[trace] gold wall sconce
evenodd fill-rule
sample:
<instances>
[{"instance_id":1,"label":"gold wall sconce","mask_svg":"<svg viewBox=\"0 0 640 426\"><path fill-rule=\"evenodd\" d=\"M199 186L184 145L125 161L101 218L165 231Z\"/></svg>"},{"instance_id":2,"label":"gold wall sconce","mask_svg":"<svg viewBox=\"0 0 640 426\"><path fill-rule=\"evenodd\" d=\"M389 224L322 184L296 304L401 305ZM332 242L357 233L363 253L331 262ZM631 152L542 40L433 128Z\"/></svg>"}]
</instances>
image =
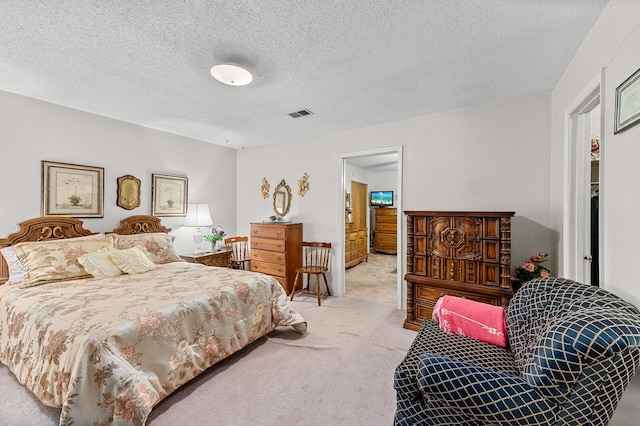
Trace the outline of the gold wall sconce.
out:
<instances>
[{"instance_id":1,"label":"gold wall sconce","mask_svg":"<svg viewBox=\"0 0 640 426\"><path fill-rule=\"evenodd\" d=\"M262 180L262 184L260 190L261 193L264 199L266 199L270 197L270 185L267 180L266 177L263 177Z\"/></svg>"},{"instance_id":2,"label":"gold wall sconce","mask_svg":"<svg viewBox=\"0 0 640 426\"><path fill-rule=\"evenodd\" d=\"M308 181L309 175L305 172L303 176L297 181L298 187L298 195L304 197L304 196L309 190L309 185Z\"/></svg>"}]
</instances>

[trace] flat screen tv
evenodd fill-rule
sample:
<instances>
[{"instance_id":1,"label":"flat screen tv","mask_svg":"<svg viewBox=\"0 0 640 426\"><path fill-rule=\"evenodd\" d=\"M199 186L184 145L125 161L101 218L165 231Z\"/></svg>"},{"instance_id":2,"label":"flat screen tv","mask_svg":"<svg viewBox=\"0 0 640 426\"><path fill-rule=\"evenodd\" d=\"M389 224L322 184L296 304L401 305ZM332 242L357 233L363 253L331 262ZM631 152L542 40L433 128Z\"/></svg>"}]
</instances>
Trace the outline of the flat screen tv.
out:
<instances>
[{"instance_id":1,"label":"flat screen tv","mask_svg":"<svg viewBox=\"0 0 640 426\"><path fill-rule=\"evenodd\" d=\"M389 207L393 206L394 200L393 191L371 191L370 196L370 206L375 207Z\"/></svg>"}]
</instances>

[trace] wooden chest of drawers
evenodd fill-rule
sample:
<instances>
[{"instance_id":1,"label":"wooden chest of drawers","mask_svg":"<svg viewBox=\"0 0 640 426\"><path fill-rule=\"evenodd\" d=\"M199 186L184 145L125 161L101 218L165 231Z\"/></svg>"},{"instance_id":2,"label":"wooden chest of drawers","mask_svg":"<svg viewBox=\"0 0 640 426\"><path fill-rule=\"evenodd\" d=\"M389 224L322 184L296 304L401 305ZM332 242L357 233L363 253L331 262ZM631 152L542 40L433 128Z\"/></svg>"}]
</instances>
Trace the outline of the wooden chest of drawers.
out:
<instances>
[{"instance_id":1,"label":"wooden chest of drawers","mask_svg":"<svg viewBox=\"0 0 640 426\"><path fill-rule=\"evenodd\" d=\"M345 232L345 267L348 268L352 267L368 259L368 249L367 245L368 241L368 228L356 229L352 229L348 228Z\"/></svg>"},{"instance_id":2,"label":"wooden chest of drawers","mask_svg":"<svg viewBox=\"0 0 640 426\"><path fill-rule=\"evenodd\" d=\"M404 326L411 329L418 330L423 320L431 317L433 308L438 299L444 295L452 295L495 305L506 307L512 295L510 276L511 236L511 218L514 212L451 212L407 211L407 272L405 276L407 283L407 317Z\"/></svg>"},{"instance_id":3,"label":"wooden chest of drawers","mask_svg":"<svg viewBox=\"0 0 640 426\"><path fill-rule=\"evenodd\" d=\"M375 209L375 228L373 249L373 253L380 252L390 254L397 254L397 208L383 208L379 207Z\"/></svg>"},{"instance_id":4,"label":"wooden chest of drawers","mask_svg":"<svg viewBox=\"0 0 640 426\"><path fill-rule=\"evenodd\" d=\"M294 285L295 269L302 266L302 223L251 223L251 271L259 272L274 276L281 284L288 294Z\"/></svg>"}]
</instances>

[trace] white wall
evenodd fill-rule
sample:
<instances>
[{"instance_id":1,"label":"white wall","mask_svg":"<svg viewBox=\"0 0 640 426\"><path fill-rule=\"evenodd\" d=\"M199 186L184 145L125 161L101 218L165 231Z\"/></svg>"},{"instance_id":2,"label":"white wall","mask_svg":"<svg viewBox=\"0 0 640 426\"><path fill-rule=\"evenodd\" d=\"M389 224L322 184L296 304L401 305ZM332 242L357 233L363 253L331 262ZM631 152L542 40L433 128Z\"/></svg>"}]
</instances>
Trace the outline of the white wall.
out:
<instances>
[{"instance_id":1,"label":"white wall","mask_svg":"<svg viewBox=\"0 0 640 426\"><path fill-rule=\"evenodd\" d=\"M3 195L0 206L0 236L18 231L17 223L41 215L41 160L104 167L104 218L84 218L85 228L95 231L107 231L116 227L121 219L130 215L151 213L151 173L188 176L189 201L209 203L214 222L221 225L231 233L235 233L236 221L236 150L229 149L95 115L6 92L0 92L0 179ZM131 211L116 206L117 177L130 173L141 180L141 206ZM185 218L164 217L161 223L174 229L177 251L187 253L196 248L191 238L193 228L181 228Z\"/></svg>"},{"instance_id":2,"label":"white wall","mask_svg":"<svg viewBox=\"0 0 640 426\"><path fill-rule=\"evenodd\" d=\"M376 172L372 174L372 180L370 184L370 191L383 190L390 190L394 191L394 198L396 198L394 201L394 205L398 204L397 203L397 173L398 172L394 171L389 172Z\"/></svg>"},{"instance_id":3,"label":"white wall","mask_svg":"<svg viewBox=\"0 0 640 426\"><path fill-rule=\"evenodd\" d=\"M550 251L554 256L558 238L557 230L550 229L549 204L549 177L550 93L487 105L300 140L242 150L238 152L238 225L238 232L248 235L250 222L263 220L271 214L271 200L263 200L259 193L261 178L266 177L273 184L284 178L294 186L297 179L305 172L309 173L310 190L304 198L297 196L295 187L290 219L304 223L303 232L305 240L324 240L332 242L335 247L332 268L336 269L338 256L344 258L344 248L337 243L342 241L341 167L340 154L350 153L400 145L404 147L403 201L405 210L461 210L516 211L516 217L513 222L513 263L518 264L537 251ZM331 283L335 291L338 283ZM311 119L322 119L314 115Z\"/></svg>"},{"instance_id":4,"label":"white wall","mask_svg":"<svg viewBox=\"0 0 640 426\"><path fill-rule=\"evenodd\" d=\"M599 189L603 205L600 213L603 217L604 275L600 285L640 307L640 284L635 267L640 237L640 229L636 226L640 200L636 188L640 187L640 168L637 163L640 156L640 125L617 135L613 134L615 88L640 67L640 8L635 0L611 0L552 92L552 123L551 188L552 192L551 209L554 227L562 228L562 215L564 167L566 160L564 155L566 132L564 122L565 116L593 82L599 80L602 69L606 78L602 81L604 93L601 105L604 121L602 130L600 166L604 175Z\"/></svg>"}]
</instances>

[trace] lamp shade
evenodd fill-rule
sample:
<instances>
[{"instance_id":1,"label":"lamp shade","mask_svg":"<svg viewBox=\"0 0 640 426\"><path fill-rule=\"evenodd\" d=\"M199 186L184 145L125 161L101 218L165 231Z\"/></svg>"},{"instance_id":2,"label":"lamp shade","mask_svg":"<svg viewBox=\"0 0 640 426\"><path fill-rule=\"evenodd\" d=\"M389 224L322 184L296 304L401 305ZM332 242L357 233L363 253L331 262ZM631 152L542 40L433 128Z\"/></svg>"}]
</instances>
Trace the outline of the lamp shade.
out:
<instances>
[{"instance_id":1,"label":"lamp shade","mask_svg":"<svg viewBox=\"0 0 640 426\"><path fill-rule=\"evenodd\" d=\"M208 204L189 204L188 207L187 214L185 219L184 226L193 227L198 227L209 226L213 225L213 222Z\"/></svg>"}]
</instances>

